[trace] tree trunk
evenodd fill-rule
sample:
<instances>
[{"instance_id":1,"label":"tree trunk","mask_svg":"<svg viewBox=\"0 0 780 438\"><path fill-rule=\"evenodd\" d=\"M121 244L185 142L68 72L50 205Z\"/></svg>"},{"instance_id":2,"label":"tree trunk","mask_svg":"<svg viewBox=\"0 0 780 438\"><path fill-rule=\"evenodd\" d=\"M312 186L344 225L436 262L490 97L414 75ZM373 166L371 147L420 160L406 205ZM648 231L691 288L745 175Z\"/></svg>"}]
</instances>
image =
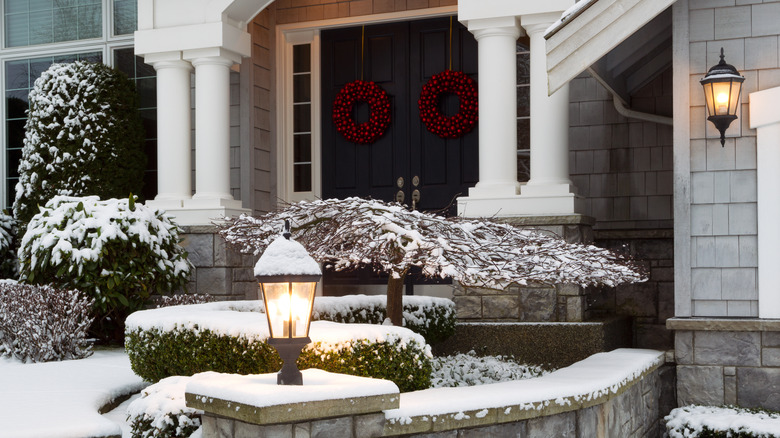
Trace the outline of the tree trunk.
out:
<instances>
[{"instance_id":1,"label":"tree trunk","mask_svg":"<svg viewBox=\"0 0 780 438\"><path fill-rule=\"evenodd\" d=\"M387 311L387 316L395 326L403 326L403 293L405 280L407 272L406 270L401 273L395 273L391 272L387 288L387 303L386 307Z\"/></svg>"}]
</instances>

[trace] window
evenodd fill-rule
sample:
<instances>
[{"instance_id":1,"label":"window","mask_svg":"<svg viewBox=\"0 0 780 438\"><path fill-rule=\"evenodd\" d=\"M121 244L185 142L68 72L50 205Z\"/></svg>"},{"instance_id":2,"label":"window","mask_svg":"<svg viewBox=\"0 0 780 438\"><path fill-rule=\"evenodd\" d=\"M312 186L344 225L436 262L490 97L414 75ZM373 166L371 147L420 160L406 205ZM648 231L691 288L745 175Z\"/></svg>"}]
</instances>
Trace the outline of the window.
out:
<instances>
[{"instance_id":1,"label":"window","mask_svg":"<svg viewBox=\"0 0 780 438\"><path fill-rule=\"evenodd\" d=\"M102 5L101 0L6 0L4 13L5 47L15 47L37 45L58 42L100 38L102 34Z\"/></svg>"},{"instance_id":2,"label":"window","mask_svg":"<svg viewBox=\"0 0 780 438\"><path fill-rule=\"evenodd\" d=\"M311 44L302 44L293 46L293 192L310 192L312 188L312 125L311 111L312 105L311 98L312 94L311 87Z\"/></svg>"},{"instance_id":3,"label":"window","mask_svg":"<svg viewBox=\"0 0 780 438\"><path fill-rule=\"evenodd\" d=\"M517 66L517 179L521 182L527 182L530 178L530 69L530 54L528 43L519 39L516 46Z\"/></svg>"},{"instance_id":4,"label":"window","mask_svg":"<svg viewBox=\"0 0 780 438\"><path fill-rule=\"evenodd\" d=\"M113 0L113 7L114 25L113 29L114 35L126 35L131 34L137 29L137 0Z\"/></svg>"}]
</instances>

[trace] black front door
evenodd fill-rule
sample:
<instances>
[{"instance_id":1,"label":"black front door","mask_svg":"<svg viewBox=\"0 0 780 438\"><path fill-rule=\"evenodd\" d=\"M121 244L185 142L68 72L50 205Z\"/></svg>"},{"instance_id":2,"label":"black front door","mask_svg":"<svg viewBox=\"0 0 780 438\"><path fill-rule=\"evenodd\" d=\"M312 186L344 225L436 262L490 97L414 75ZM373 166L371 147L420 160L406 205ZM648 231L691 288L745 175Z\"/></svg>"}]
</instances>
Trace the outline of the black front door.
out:
<instances>
[{"instance_id":1,"label":"black front door","mask_svg":"<svg viewBox=\"0 0 780 438\"><path fill-rule=\"evenodd\" d=\"M323 31L321 36L322 46L322 152L323 194L324 198L358 196L392 201L401 199L411 207L413 194L420 194L414 207L427 211L447 209L449 213L455 213L454 198L467 193L467 189L478 181L478 134L476 128L461 138L446 140L428 131L420 119L417 103L422 87L434 75L449 68L451 55L451 70L462 71L476 80L477 66L477 46L473 37L456 19L451 22L449 17L419 21L395 23ZM332 120L332 106L336 95L345 84L361 78L373 81L387 92L391 101L391 123L383 136L369 145L352 143L338 133ZM455 115L459 101L455 95L445 95L441 101L444 114ZM354 116L359 123L368 120L368 108L357 105Z\"/></svg>"}]
</instances>

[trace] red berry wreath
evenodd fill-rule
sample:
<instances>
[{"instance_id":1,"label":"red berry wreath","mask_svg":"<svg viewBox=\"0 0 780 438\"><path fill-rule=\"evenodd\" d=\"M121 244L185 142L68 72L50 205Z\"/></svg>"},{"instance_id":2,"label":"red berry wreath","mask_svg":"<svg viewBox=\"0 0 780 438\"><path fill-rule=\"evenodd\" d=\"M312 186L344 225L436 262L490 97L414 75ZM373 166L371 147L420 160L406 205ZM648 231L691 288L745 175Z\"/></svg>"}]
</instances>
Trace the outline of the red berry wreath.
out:
<instances>
[{"instance_id":1,"label":"red berry wreath","mask_svg":"<svg viewBox=\"0 0 780 438\"><path fill-rule=\"evenodd\" d=\"M429 131L443 138L453 139L464 135L472 130L478 119L478 107L476 83L463 72L447 70L435 75L423 86L418 103L421 119ZM457 95L459 99L459 112L450 118L440 112L439 103L440 96L445 93L451 93Z\"/></svg>"},{"instance_id":2,"label":"red berry wreath","mask_svg":"<svg viewBox=\"0 0 780 438\"><path fill-rule=\"evenodd\" d=\"M336 96L333 108L332 118L338 132L351 142L362 144L368 144L372 143L382 136L390 123L390 101L385 91L372 81L356 80L345 85ZM363 101L369 104L370 110L369 121L357 125L353 117L353 106L358 101Z\"/></svg>"}]
</instances>

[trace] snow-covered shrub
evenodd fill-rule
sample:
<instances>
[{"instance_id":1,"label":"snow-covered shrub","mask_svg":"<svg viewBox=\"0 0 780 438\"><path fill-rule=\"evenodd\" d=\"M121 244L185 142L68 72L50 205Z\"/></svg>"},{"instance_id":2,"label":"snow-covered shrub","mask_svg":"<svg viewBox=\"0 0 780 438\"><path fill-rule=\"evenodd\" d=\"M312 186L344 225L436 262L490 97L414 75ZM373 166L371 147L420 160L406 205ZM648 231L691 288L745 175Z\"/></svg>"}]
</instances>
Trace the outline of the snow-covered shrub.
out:
<instances>
[{"instance_id":1,"label":"snow-covered shrub","mask_svg":"<svg viewBox=\"0 0 780 438\"><path fill-rule=\"evenodd\" d=\"M95 299L94 309L97 316L96 325L97 334L114 339L122 338L122 323L126 315L142 307L151 294L165 294L185 285L191 269L186 252L179 244L179 229L166 214L135 202L133 198L100 200L95 196L76 198L56 196L32 218L22 239L19 251L20 276L23 281L35 284L51 284L61 288L74 288L82 291Z\"/></svg>"},{"instance_id":2,"label":"snow-covered shrub","mask_svg":"<svg viewBox=\"0 0 780 438\"><path fill-rule=\"evenodd\" d=\"M29 115L25 127L26 131L19 169L20 178L16 188L14 216L25 225L43 204L56 195L73 196L95 195L101 198L122 198L141 191L146 160L143 150L143 129L138 111L138 100L134 85L123 73L99 63L79 62L67 64L52 64L35 82L29 96Z\"/></svg>"},{"instance_id":3,"label":"snow-covered shrub","mask_svg":"<svg viewBox=\"0 0 780 438\"><path fill-rule=\"evenodd\" d=\"M132 402L127 408L127 419L130 424L132 438L161 438L188 437L201 426L200 418L203 412L186 406L185 401L185 396L186 387L189 377L173 376L164 379L148 387L141 392L141 396Z\"/></svg>"},{"instance_id":4,"label":"snow-covered shrub","mask_svg":"<svg viewBox=\"0 0 780 438\"><path fill-rule=\"evenodd\" d=\"M91 355L91 346L87 341L87 331L92 320L90 313L93 300L76 290L61 290L46 286L19 284L14 281L0 281L0 355L11 356L23 361L41 362L70 359L79 359Z\"/></svg>"},{"instance_id":5,"label":"snow-covered shrub","mask_svg":"<svg viewBox=\"0 0 780 438\"><path fill-rule=\"evenodd\" d=\"M15 251L16 223L15 219L4 211L0 211L0 279L5 278L16 278L18 273L17 261Z\"/></svg>"},{"instance_id":6,"label":"snow-covered shrub","mask_svg":"<svg viewBox=\"0 0 780 438\"><path fill-rule=\"evenodd\" d=\"M213 296L205 294L175 294L173 295L163 295L155 298L154 303L156 308L175 306L207 303L212 302L215 300Z\"/></svg>"},{"instance_id":7,"label":"snow-covered shrub","mask_svg":"<svg viewBox=\"0 0 780 438\"><path fill-rule=\"evenodd\" d=\"M780 438L780 413L754 409L747 409L733 406L719 407L691 405L674 409L664 419L666 423L667 436L671 438Z\"/></svg>"},{"instance_id":8,"label":"snow-covered shrub","mask_svg":"<svg viewBox=\"0 0 780 438\"><path fill-rule=\"evenodd\" d=\"M431 382L433 387L449 387L472 386L505 381L519 380L539 377L549 372L539 366L519 364L513 358L505 356L477 356L473 350L465 354L458 354L450 356L435 357L432 362L432 369Z\"/></svg>"},{"instance_id":9,"label":"snow-covered shrub","mask_svg":"<svg viewBox=\"0 0 780 438\"><path fill-rule=\"evenodd\" d=\"M444 340L453 334L455 329L456 315L454 302L445 298L418 296L403 296L403 326L423 336L427 342L433 344ZM312 316L313 320L323 320L346 323L357 323L382 324L387 317L386 312L386 297L382 295L373 296L359 295L337 297L317 297L314 303Z\"/></svg>"},{"instance_id":10,"label":"snow-covered shrub","mask_svg":"<svg viewBox=\"0 0 780 438\"><path fill-rule=\"evenodd\" d=\"M245 374L277 372L281 367L281 361L275 349L267 344L268 332L267 321L258 301L237 301L170 307L140 311L129 316L126 322L125 346L134 372L146 380L154 382L169 376L180 375L187 376L206 371ZM343 324L326 321L313 321L309 335L313 342L304 349L298 362L301 369L314 367L328 371L392 380L403 391L427 388L430 384L430 349L423 337L401 327L360 324Z\"/></svg>"}]
</instances>

